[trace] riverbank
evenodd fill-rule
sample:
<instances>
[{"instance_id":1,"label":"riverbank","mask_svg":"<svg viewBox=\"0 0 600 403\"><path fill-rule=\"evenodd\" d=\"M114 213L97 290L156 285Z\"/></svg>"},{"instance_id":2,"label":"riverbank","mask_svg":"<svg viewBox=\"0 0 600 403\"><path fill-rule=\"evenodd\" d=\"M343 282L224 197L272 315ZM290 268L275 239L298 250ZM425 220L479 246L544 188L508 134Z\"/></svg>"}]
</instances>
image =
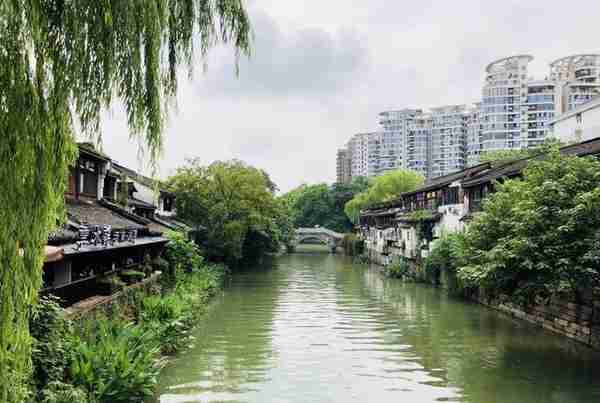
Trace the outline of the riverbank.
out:
<instances>
[{"instance_id":1,"label":"riverbank","mask_svg":"<svg viewBox=\"0 0 600 403\"><path fill-rule=\"evenodd\" d=\"M523 303L505 294L492 294L480 288L465 288L461 287L454 271L447 267L427 267L427 259L421 264L405 259L392 263L382 264L388 262L387 257L373 250L368 250L364 256L367 261L378 266L383 274L390 277L408 278L412 281L433 286L469 302L473 302L510 316L516 319L528 322L544 329L584 344L589 347L600 350L600 290L593 290L577 295L570 293L557 293L546 298L538 297L529 303Z\"/></svg>"},{"instance_id":2,"label":"riverbank","mask_svg":"<svg viewBox=\"0 0 600 403\"><path fill-rule=\"evenodd\" d=\"M61 308L56 299L45 298L40 301L32 320L31 332L34 338L33 371L32 387L35 401L47 403L112 403L142 401L154 395L159 374L169 356L193 344L191 332L204 312L209 300L222 286L225 271L223 267L203 264L189 271L178 271L174 277L166 276L149 287L141 288L127 294L120 302L70 320L67 311Z\"/></svg>"}]
</instances>

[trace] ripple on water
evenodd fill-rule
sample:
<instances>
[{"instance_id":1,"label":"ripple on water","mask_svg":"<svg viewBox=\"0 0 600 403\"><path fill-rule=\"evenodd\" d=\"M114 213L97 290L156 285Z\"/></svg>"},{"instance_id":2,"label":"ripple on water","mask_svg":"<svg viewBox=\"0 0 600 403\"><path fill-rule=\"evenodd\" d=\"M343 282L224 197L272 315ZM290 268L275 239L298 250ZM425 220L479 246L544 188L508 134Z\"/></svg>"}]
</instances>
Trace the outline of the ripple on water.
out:
<instances>
[{"instance_id":1,"label":"ripple on water","mask_svg":"<svg viewBox=\"0 0 600 403\"><path fill-rule=\"evenodd\" d=\"M509 402L513 403L558 402L592 403L600 401L600 386L596 380L600 369L600 358L586 349L574 348L572 343L522 323L517 323L484 308L454 300L431 288L384 279L377 271L354 265L343 257L324 254L301 254L279 257L274 267L245 272L234 276L220 300L212 306L207 318L197 329L195 346L174 359L163 372L160 381L160 402L178 403L199 402L378 402Z\"/></svg>"}]
</instances>

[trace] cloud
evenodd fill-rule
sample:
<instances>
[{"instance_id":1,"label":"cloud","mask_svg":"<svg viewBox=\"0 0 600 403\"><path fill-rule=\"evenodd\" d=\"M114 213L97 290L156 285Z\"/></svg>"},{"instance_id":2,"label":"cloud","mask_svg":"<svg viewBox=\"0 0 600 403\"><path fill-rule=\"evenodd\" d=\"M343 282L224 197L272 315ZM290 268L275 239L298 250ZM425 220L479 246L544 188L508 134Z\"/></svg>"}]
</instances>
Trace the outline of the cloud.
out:
<instances>
[{"instance_id":1,"label":"cloud","mask_svg":"<svg viewBox=\"0 0 600 403\"><path fill-rule=\"evenodd\" d=\"M357 32L351 29L342 29L334 35L322 29L312 28L285 32L277 22L260 10L256 10L252 18L255 35L253 54L250 59L242 58L240 62L240 71L238 79L232 79L233 58L215 67L211 67L197 86L199 94L222 97L257 97L322 96L343 91L364 73L368 64L367 53L363 40Z\"/></svg>"},{"instance_id":2,"label":"cloud","mask_svg":"<svg viewBox=\"0 0 600 403\"><path fill-rule=\"evenodd\" d=\"M377 130L377 114L383 110L409 107L422 108L451 104L475 102L480 99L485 66L494 59L518 53L531 53L535 58L530 74L543 79L552 60L574 53L598 52L596 25L600 4L586 4L586 11L575 18L564 15L564 8L560 2L544 0L491 2L475 0L400 2L385 1L307 0L294 2L277 0L251 0L248 5L255 32L254 54L250 60L241 59L239 79L235 75L235 60L231 49L221 47L210 53L207 73L197 74L191 82L183 76L179 86L177 113L173 113L166 131L165 149L161 164L161 175L166 176L190 157L199 157L207 163L218 160L237 158L266 170L284 191L304 182L332 182L335 178L335 152L353 133ZM124 164L137 168L137 143L129 141L124 114L115 107L115 113L105 120L104 149Z\"/></svg>"}]
</instances>

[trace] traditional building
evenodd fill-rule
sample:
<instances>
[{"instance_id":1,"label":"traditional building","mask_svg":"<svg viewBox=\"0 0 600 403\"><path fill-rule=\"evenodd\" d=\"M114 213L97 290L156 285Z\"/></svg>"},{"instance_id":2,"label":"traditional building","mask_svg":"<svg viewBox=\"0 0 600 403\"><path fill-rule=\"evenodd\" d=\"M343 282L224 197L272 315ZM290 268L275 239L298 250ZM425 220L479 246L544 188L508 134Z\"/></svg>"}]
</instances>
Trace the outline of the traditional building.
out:
<instances>
[{"instance_id":1,"label":"traditional building","mask_svg":"<svg viewBox=\"0 0 600 403\"><path fill-rule=\"evenodd\" d=\"M156 221L154 215L156 207L138 198L136 184L125 179L124 169L87 142L79 145L79 157L70 171L65 199L66 211L66 223L49 237L43 276L44 281L43 292L52 293L61 297L67 302L72 302L106 291L106 279L129 269L135 269L142 272L151 270L151 262L158 257L168 240L161 235L166 231L176 227L169 224ZM119 188L126 187L128 200L135 203L120 205ZM164 203L172 203L173 195L165 192L162 206L168 208Z\"/></svg>"},{"instance_id":2,"label":"traditional building","mask_svg":"<svg viewBox=\"0 0 600 403\"><path fill-rule=\"evenodd\" d=\"M431 242L445 234L459 231L465 228L471 218L480 211L485 198L495 190L495 184L504 180L521 176L531 158L526 158L499 164L483 163L435 179L414 191L401 194L398 199L377 205L361 212L358 228L370 259L374 262L384 265L391 263L395 259L402 258L417 260L427 256L431 247ZM560 148L562 154L582 157L592 155L600 155L600 137L584 142Z\"/></svg>"}]
</instances>

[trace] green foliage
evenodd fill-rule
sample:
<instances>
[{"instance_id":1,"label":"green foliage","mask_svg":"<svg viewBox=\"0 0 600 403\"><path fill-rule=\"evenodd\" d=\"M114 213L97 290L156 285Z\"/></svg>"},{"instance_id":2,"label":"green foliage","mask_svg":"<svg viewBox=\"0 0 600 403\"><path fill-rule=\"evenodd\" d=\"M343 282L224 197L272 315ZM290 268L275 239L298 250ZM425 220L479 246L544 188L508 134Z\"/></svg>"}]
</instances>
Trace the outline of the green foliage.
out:
<instances>
[{"instance_id":1,"label":"green foliage","mask_svg":"<svg viewBox=\"0 0 600 403\"><path fill-rule=\"evenodd\" d=\"M410 278L415 277L411 269L410 262L405 258L401 257L393 262L385 268L385 272L387 276L394 278Z\"/></svg>"},{"instance_id":2,"label":"green foliage","mask_svg":"<svg viewBox=\"0 0 600 403\"><path fill-rule=\"evenodd\" d=\"M70 354L70 350L68 342L68 336L72 331L70 323L65 317L64 310L60 307L58 298L51 296L41 297L34 309L30 318L30 333L34 340L32 352L33 374L33 385L36 390L42 390L52 383L61 381L65 376Z\"/></svg>"},{"instance_id":3,"label":"green foliage","mask_svg":"<svg viewBox=\"0 0 600 403\"><path fill-rule=\"evenodd\" d=\"M425 273L426 280L431 283L438 285L441 283L441 276L444 275L447 281L447 285L451 292L456 293L461 292L461 287L456 279L456 275L460 257L463 253L462 251L464 239L464 233L460 233L445 234L439 239L434 241L430 252L423 262L423 266Z\"/></svg>"},{"instance_id":4,"label":"green foliage","mask_svg":"<svg viewBox=\"0 0 600 403\"><path fill-rule=\"evenodd\" d=\"M530 162L522 179L510 180L497 185L497 191L483 203L484 212L474 219L468 228L459 258L458 278L468 287L481 287L491 292L508 294L525 303L531 302L535 296L547 296L559 291L576 291L586 287L600 286L599 264L600 260L600 164L596 159L562 156L555 148L543 157Z\"/></svg>"},{"instance_id":5,"label":"green foliage","mask_svg":"<svg viewBox=\"0 0 600 403\"><path fill-rule=\"evenodd\" d=\"M536 147L519 149L511 149L491 151L487 151L482 153L479 158L480 162L490 162L494 165L500 165L512 161L527 158L546 153L552 149L564 145L558 139L550 137L544 140L542 144Z\"/></svg>"},{"instance_id":6,"label":"green foliage","mask_svg":"<svg viewBox=\"0 0 600 403\"><path fill-rule=\"evenodd\" d=\"M83 389L73 386L72 384L57 381L49 383L47 389L43 390L40 399L41 403L91 403L87 396L87 394Z\"/></svg>"},{"instance_id":7,"label":"green foliage","mask_svg":"<svg viewBox=\"0 0 600 403\"><path fill-rule=\"evenodd\" d=\"M345 204L344 210L346 214L353 223L357 223L360 215L360 211L374 204L392 200L400 196L402 193L414 190L423 183L423 177L415 172L410 170L398 170L388 172L374 179L370 188L366 191L359 193L351 200Z\"/></svg>"},{"instance_id":8,"label":"green foliage","mask_svg":"<svg viewBox=\"0 0 600 403\"><path fill-rule=\"evenodd\" d=\"M361 255L364 251L364 242L360 239L356 236L358 235L349 233L350 234L345 234L342 240L342 247L344 250L346 255L351 256L357 256Z\"/></svg>"},{"instance_id":9,"label":"green foliage","mask_svg":"<svg viewBox=\"0 0 600 403\"><path fill-rule=\"evenodd\" d=\"M165 274L174 279L180 272L190 272L199 269L203 262L203 258L200 254L199 248L197 247L195 243L187 239L183 233L176 231L170 231L164 235L169 239L169 243L166 246L164 253L166 264L163 266L168 268Z\"/></svg>"},{"instance_id":10,"label":"green foliage","mask_svg":"<svg viewBox=\"0 0 600 403\"><path fill-rule=\"evenodd\" d=\"M0 251L2 291L0 295L0 402L20 402L26 398L26 379L30 370L31 340L28 331L28 310L35 302L41 282L43 247L48 235L62 215L68 168L75 159L74 125L90 136L99 134L101 113L118 98L124 105L131 135L140 138L148 147L151 160L156 161L160 151L166 108L177 89L177 70L184 63L191 67L195 48L205 57L211 47L221 42L231 43L238 53L250 54L250 21L240 0L140 1L36 1L14 0L0 2L0 86L2 93L0 104L0 155L0 206Z\"/></svg>"},{"instance_id":11,"label":"green foliage","mask_svg":"<svg viewBox=\"0 0 600 403\"><path fill-rule=\"evenodd\" d=\"M283 240L290 238L289 228L279 226L284 212L276 200L272 189L273 185L262 171L238 161L216 162L208 166L202 166L199 160L192 160L184 167L178 169L176 174L169 179L169 184L176 195L176 205L179 216L197 229L196 241L202 249L207 258L214 261L223 261L234 266L241 260L252 255L260 255L278 250Z\"/></svg>"},{"instance_id":12,"label":"green foliage","mask_svg":"<svg viewBox=\"0 0 600 403\"><path fill-rule=\"evenodd\" d=\"M531 152L530 149L509 149L505 150L487 151L481 154L479 158L480 162L491 162L497 165L507 162L520 159L529 157Z\"/></svg>"},{"instance_id":13,"label":"green foliage","mask_svg":"<svg viewBox=\"0 0 600 403\"><path fill-rule=\"evenodd\" d=\"M144 279L146 275L145 273L140 271L134 270L124 270L119 273L119 277L127 284L132 284L140 281Z\"/></svg>"},{"instance_id":14,"label":"green foliage","mask_svg":"<svg viewBox=\"0 0 600 403\"><path fill-rule=\"evenodd\" d=\"M159 355L159 345L152 332L139 325L124 323L115 319L110 320L101 318L97 318L80 332L76 333L72 341L72 358L70 369L73 384L85 390L93 399L103 403L141 401L152 396L160 368L156 361Z\"/></svg>"},{"instance_id":15,"label":"green foliage","mask_svg":"<svg viewBox=\"0 0 600 403\"><path fill-rule=\"evenodd\" d=\"M337 232L346 232L352 230L352 224L348 219L344 212L344 206L357 194L366 190L369 186L366 178L357 177L349 184L343 184L337 183L330 186L326 184L306 185L302 185L294 189L279 198L287 205L288 205L292 216L293 224L296 228L310 228L318 225Z\"/></svg>"},{"instance_id":16,"label":"green foliage","mask_svg":"<svg viewBox=\"0 0 600 403\"><path fill-rule=\"evenodd\" d=\"M153 395L161 362L161 354L170 354L192 343L191 329L197 322L197 317L203 310L207 300L222 283L224 267L203 265L189 271L180 271L172 286L161 295L151 295L141 290L131 295L125 306L112 312L110 317L103 314L72 324L54 298L43 298L32 314L31 333L35 338L33 359L35 375L32 386L36 393L36 401L52 403L100 403L141 401Z\"/></svg>"}]
</instances>

